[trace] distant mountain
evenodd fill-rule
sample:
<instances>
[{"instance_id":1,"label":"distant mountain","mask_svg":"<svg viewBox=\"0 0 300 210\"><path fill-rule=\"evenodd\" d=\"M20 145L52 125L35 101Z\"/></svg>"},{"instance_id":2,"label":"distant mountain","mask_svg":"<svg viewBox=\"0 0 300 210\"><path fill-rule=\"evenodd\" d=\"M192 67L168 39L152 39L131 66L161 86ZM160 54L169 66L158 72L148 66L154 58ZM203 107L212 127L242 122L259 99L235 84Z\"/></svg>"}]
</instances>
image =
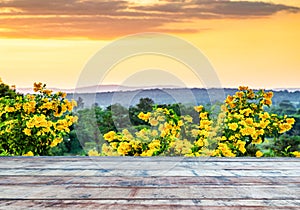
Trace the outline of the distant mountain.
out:
<instances>
[{"instance_id":1,"label":"distant mountain","mask_svg":"<svg viewBox=\"0 0 300 210\"><path fill-rule=\"evenodd\" d=\"M170 104L174 103L191 104L206 104L213 103L217 101L224 101L227 95L233 95L238 89L229 88L219 89L189 88L173 86L159 86L155 87L151 86L137 87L133 87L117 85L99 85L97 86L92 86L73 89L48 88L56 92L60 91L68 93L68 98L78 100L80 96L83 101L85 107L90 107L95 104L96 104L102 107L106 107L112 104L118 103L126 107L132 106L138 103L140 98L145 98L147 97L153 99L156 104ZM300 108L300 88L285 89L277 88L272 90L274 91L273 104L278 104L284 100L290 100L295 106ZM20 88L16 91L24 94L33 92L32 88Z\"/></svg>"},{"instance_id":2,"label":"distant mountain","mask_svg":"<svg viewBox=\"0 0 300 210\"><path fill-rule=\"evenodd\" d=\"M62 91L60 92L73 93L93 93L97 92L98 93L109 92L128 91L138 90L145 89L153 89L160 88L158 89L171 88L181 88L177 86L154 86L156 87L150 86L136 87L132 86L112 85L95 85L93 86L81 87L73 89L69 89L51 88L51 87L47 89L53 90L55 92ZM17 88L17 92L25 94L30 93L34 93L33 88Z\"/></svg>"},{"instance_id":3,"label":"distant mountain","mask_svg":"<svg viewBox=\"0 0 300 210\"><path fill-rule=\"evenodd\" d=\"M170 104L177 103L195 105L204 104L202 105L215 103L216 101L223 102L227 95L232 95L238 90L229 88L221 89L181 88L157 88L153 89L145 89L118 91L90 93L84 93L68 94L68 97L77 100L80 98L83 99L84 105L85 107L89 107L96 104L102 107L106 107L112 104L118 103L126 107L133 106L138 103L140 98L151 98L157 104ZM277 105L284 100L288 100L292 102L295 106L300 108L300 91L291 92L287 90L282 91L274 91L273 104Z\"/></svg>"},{"instance_id":4,"label":"distant mountain","mask_svg":"<svg viewBox=\"0 0 300 210\"><path fill-rule=\"evenodd\" d=\"M277 91L284 91L293 92L300 91L300 88L275 88L272 90Z\"/></svg>"}]
</instances>

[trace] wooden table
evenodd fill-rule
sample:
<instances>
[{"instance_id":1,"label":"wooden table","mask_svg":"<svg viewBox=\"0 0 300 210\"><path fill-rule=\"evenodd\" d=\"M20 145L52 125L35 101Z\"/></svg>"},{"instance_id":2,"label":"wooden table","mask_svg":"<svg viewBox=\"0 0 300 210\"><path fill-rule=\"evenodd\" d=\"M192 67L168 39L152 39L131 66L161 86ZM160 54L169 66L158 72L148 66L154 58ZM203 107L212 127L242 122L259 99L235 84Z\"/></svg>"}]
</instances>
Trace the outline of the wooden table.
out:
<instances>
[{"instance_id":1,"label":"wooden table","mask_svg":"<svg viewBox=\"0 0 300 210\"><path fill-rule=\"evenodd\" d=\"M231 158L194 158L172 157L145 158L131 157L6 157L0 157L0 209L39 209L47 207L51 209L178 209L239 209L243 207L247 209L300 209L300 159L292 158Z\"/></svg>"}]
</instances>

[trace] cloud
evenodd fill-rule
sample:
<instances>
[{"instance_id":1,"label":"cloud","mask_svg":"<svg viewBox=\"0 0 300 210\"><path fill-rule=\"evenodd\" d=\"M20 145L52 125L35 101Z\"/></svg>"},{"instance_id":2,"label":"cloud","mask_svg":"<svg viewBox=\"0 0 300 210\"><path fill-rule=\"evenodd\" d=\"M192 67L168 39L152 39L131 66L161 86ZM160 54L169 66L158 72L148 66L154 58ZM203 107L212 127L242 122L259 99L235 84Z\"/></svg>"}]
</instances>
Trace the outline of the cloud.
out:
<instances>
[{"instance_id":1,"label":"cloud","mask_svg":"<svg viewBox=\"0 0 300 210\"><path fill-rule=\"evenodd\" d=\"M201 29L189 28L177 29L166 27L167 24L179 22L188 22L197 19L246 18L252 18L269 16L279 12L299 12L300 8L280 4L276 4L265 2L217 0L180 0L174 1L162 0L155 4L135 4L134 1L112 0L53 0L49 1L33 0L0 0L0 28L9 28L12 30L1 31L1 36L16 37L72 37L109 38L134 33L149 31L161 31L165 28L166 32L179 32L194 33Z\"/></svg>"},{"instance_id":2,"label":"cloud","mask_svg":"<svg viewBox=\"0 0 300 210\"><path fill-rule=\"evenodd\" d=\"M230 2L226 1L222 1L218 2L212 3L212 7L206 10L209 12L216 14L223 15L227 15L239 17L250 16L254 17L257 16L267 16L272 15L278 12L284 11L289 12L300 12L299 8L295 7L288 6L280 4L275 4L263 2L259 2L239 1Z\"/></svg>"},{"instance_id":3,"label":"cloud","mask_svg":"<svg viewBox=\"0 0 300 210\"><path fill-rule=\"evenodd\" d=\"M133 8L143 11L159 12L170 13L174 13L181 14L185 17L189 17L192 16L200 18L198 19L205 18L212 18L210 19L219 18L242 18L246 16L252 17L265 16L269 16L281 11L290 12L300 12L300 8L296 7L288 6L281 4L276 4L258 1L257 2L251 1L240 1L218 0L196 0L192 1L186 1L180 2L178 1L173 3L169 2L169 3L163 5L143 6L137 6Z\"/></svg>"}]
</instances>

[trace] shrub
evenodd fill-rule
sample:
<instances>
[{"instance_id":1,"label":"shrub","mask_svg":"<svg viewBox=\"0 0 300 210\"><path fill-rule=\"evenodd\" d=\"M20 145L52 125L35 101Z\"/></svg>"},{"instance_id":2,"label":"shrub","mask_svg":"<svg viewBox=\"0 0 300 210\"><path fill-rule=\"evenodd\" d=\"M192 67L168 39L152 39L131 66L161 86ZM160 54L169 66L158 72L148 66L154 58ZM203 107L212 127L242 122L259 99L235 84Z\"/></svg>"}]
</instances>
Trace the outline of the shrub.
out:
<instances>
[{"instance_id":1,"label":"shrub","mask_svg":"<svg viewBox=\"0 0 300 210\"><path fill-rule=\"evenodd\" d=\"M169 110L165 108L155 108L154 112L149 112L145 113L141 112L138 117L151 125L150 129L146 127L142 129L134 134L131 134L126 128L121 132L117 133L113 131L104 134L104 139L108 142L102 146L102 155L117 155L146 156L171 155L170 151L176 147L174 143L177 142L182 135L182 129L184 124L187 124L192 121L179 117L173 110ZM180 154L182 150L175 150Z\"/></svg>"},{"instance_id":2,"label":"shrub","mask_svg":"<svg viewBox=\"0 0 300 210\"><path fill-rule=\"evenodd\" d=\"M50 155L50 149L63 141L63 136L70 132L69 127L77 121L77 116L72 116L71 112L76 104L74 101L67 101L65 93L60 92L53 94L51 90L46 89L46 86L41 83L34 83L34 90L37 94L28 94L25 96L8 97L0 97L0 152L4 155Z\"/></svg>"},{"instance_id":3,"label":"shrub","mask_svg":"<svg viewBox=\"0 0 300 210\"><path fill-rule=\"evenodd\" d=\"M213 156L224 156L228 157L235 156L262 156L262 152L258 150L257 145L261 144L265 139L267 137L277 138L282 134L290 130L294 124L295 120L286 116L279 116L275 114L271 114L263 110L265 106L271 106L272 102L273 93L262 90L255 92L247 87L240 87L238 92L235 95L227 97L222 107L221 106L222 111L219 115L216 132L212 137L218 141L218 145L213 154Z\"/></svg>"},{"instance_id":4,"label":"shrub","mask_svg":"<svg viewBox=\"0 0 300 210\"><path fill-rule=\"evenodd\" d=\"M272 157L276 156L277 157L279 156L284 157L288 156L290 157L299 156L300 153L297 153L297 151L300 151L300 136L290 136L285 134L274 140L269 142L266 143L268 144L263 144L261 148L265 150L265 155L268 156Z\"/></svg>"}]
</instances>

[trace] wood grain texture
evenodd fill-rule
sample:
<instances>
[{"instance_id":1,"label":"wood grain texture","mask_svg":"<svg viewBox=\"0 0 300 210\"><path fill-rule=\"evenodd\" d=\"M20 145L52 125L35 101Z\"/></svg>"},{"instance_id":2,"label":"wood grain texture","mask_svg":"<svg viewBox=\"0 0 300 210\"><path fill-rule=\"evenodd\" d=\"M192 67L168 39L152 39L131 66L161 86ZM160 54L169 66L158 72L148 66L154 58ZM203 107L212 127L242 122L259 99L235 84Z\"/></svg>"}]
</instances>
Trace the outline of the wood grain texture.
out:
<instances>
[{"instance_id":1,"label":"wood grain texture","mask_svg":"<svg viewBox=\"0 0 300 210\"><path fill-rule=\"evenodd\" d=\"M123 209L242 209L300 209L300 160L295 158L194 158L172 157L143 158L139 157L0 157L0 209Z\"/></svg>"}]
</instances>

